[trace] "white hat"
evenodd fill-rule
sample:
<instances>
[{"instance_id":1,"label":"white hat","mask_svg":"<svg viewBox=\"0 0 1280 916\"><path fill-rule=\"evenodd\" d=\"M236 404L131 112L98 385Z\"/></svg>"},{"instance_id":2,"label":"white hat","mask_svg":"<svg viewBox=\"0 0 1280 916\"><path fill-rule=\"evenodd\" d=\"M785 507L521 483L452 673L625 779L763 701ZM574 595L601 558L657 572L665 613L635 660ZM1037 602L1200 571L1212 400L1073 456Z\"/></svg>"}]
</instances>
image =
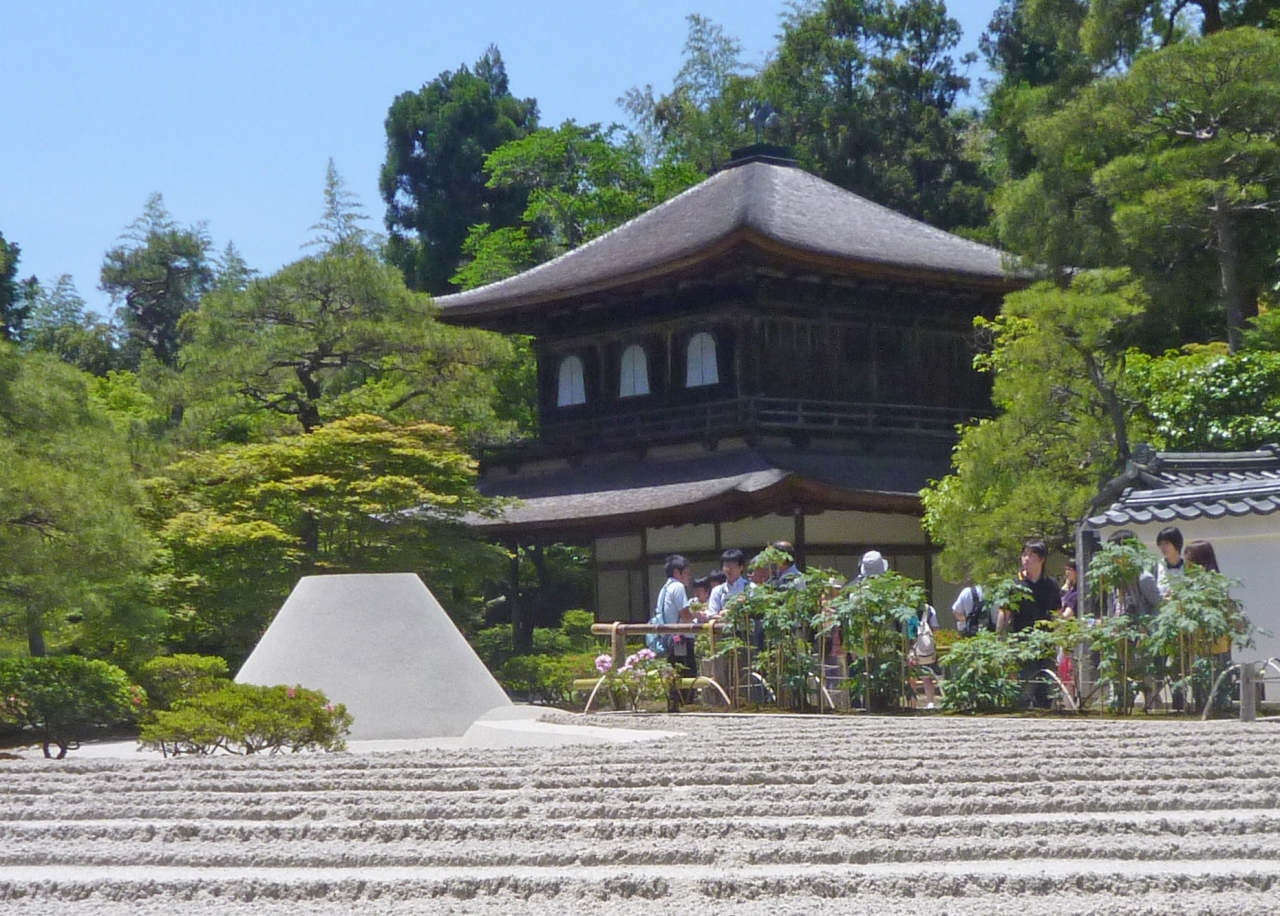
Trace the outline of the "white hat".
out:
<instances>
[{"instance_id":1,"label":"white hat","mask_svg":"<svg viewBox=\"0 0 1280 916\"><path fill-rule=\"evenodd\" d=\"M880 552L872 550L865 553L861 558L859 570L861 578L868 578L885 573L889 568L888 564Z\"/></svg>"}]
</instances>

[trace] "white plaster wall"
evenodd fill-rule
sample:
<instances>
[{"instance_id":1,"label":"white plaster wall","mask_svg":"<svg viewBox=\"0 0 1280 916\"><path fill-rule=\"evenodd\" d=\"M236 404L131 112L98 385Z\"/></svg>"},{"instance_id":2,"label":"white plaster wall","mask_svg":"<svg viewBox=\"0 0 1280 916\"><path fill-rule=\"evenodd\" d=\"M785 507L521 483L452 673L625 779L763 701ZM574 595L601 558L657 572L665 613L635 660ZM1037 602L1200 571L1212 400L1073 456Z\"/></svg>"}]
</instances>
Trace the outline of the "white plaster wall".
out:
<instances>
[{"instance_id":1,"label":"white plaster wall","mask_svg":"<svg viewBox=\"0 0 1280 916\"><path fill-rule=\"evenodd\" d=\"M1213 545L1222 573L1241 581L1241 586L1235 594L1244 604L1245 611L1254 624L1273 635L1258 635L1256 648L1233 652L1238 661L1257 661L1280 656L1280 513L1177 523L1186 543L1196 540L1209 540ZM1145 525L1128 525L1153 552L1157 551L1155 540L1164 523L1154 523ZM1268 699L1280 699L1280 683L1267 686ZM1104 539L1117 528L1112 527L1098 532Z\"/></svg>"}]
</instances>

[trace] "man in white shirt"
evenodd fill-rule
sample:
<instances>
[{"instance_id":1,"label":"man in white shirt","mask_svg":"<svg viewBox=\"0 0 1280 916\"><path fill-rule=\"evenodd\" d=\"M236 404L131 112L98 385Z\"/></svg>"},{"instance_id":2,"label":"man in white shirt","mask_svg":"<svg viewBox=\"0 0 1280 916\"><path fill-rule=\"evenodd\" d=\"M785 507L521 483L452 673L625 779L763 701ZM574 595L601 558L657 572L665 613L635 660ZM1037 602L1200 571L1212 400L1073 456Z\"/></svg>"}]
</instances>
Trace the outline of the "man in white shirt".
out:
<instances>
[{"instance_id":1,"label":"man in white shirt","mask_svg":"<svg viewBox=\"0 0 1280 916\"><path fill-rule=\"evenodd\" d=\"M745 593L748 582L744 576L746 560L743 550L733 548L722 553L721 566L727 580L713 589L708 604L708 617L714 618L722 614L727 603L735 597Z\"/></svg>"}]
</instances>

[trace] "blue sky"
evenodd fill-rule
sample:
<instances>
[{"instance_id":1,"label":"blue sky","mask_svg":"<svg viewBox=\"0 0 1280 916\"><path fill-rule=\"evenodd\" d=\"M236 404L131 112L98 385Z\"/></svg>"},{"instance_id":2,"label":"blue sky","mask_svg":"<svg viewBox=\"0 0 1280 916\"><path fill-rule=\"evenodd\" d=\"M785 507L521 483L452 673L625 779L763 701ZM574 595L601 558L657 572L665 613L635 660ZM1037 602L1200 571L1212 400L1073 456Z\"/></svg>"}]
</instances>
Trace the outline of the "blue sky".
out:
<instances>
[{"instance_id":1,"label":"blue sky","mask_svg":"<svg viewBox=\"0 0 1280 916\"><path fill-rule=\"evenodd\" d=\"M515 95L538 99L543 124L625 121L616 101L629 87L649 83L664 91L679 67L687 14L701 12L742 42L748 62L761 63L774 43L784 0L629 0L346 2L337 0L229 2L6 0L0 4L0 232L22 247L20 277L36 274L45 282L69 272L91 308L106 312L110 303L96 288L102 257L155 191L180 223L204 222L218 251L231 239L251 266L267 274L298 257L322 206L322 180L330 157L381 230L377 176L384 157L383 119L393 98L480 56L490 42L502 50ZM997 0L957 0L948 6L966 31L961 51L975 49Z\"/></svg>"}]
</instances>

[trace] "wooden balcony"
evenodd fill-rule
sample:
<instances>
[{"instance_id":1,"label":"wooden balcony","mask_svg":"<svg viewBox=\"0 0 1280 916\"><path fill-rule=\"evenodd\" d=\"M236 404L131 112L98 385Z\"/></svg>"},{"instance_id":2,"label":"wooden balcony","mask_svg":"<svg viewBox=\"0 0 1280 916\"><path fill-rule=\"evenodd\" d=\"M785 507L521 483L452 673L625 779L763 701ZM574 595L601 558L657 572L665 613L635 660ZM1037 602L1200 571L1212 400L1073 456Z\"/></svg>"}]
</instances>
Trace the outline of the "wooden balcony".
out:
<instances>
[{"instance_id":1,"label":"wooden balcony","mask_svg":"<svg viewBox=\"0 0 1280 916\"><path fill-rule=\"evenodd\" d=\"M955 439L955 427L982 413L975 410L881 403L872 404L756 396L640 410L620 411L614 414L543 423L541 438L485 450L487 464L623 448L638 448L682 442L711 442L728 437L773 434L801 437L853 437L899 435L920 436L938 439Z\"/></svg>"}]
</instances>

